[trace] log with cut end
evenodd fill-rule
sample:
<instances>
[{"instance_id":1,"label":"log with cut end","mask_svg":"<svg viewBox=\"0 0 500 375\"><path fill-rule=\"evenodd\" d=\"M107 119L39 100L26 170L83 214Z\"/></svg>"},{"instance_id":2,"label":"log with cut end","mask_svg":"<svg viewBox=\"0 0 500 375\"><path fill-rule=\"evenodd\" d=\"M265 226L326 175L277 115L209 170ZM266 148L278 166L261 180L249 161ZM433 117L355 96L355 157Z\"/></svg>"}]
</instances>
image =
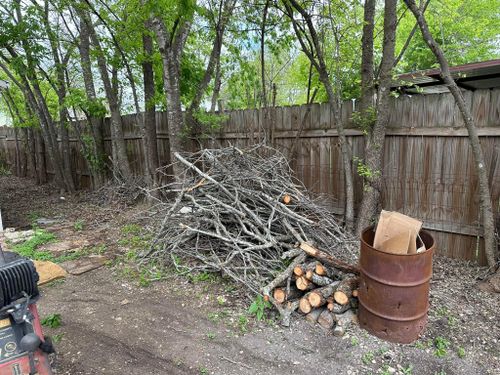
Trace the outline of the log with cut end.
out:
<instances>
[{"instance_id":1,"label":"log with cut end","mask_svg":"<svg viewBox=\"0 0 500 375\"><path fill-rule=\"evenodd\" d=\"M294 267L293 272L294 275L298 277L305 276L308 270L314 270L315 266L315 262L309 262L311 263L302 264L298 264L298 265Z\"/></svg>"},{"instance_id":2,"label":"log with cut end","mask_svg":"<svg viewBox=\"0 0 500 375\"><path fill-rule=\"evenodd\" d=\"M317 322L319 317L324 310L325 309L320 308L312 310L310 313L309 312L306 316L306 320L312 323L316 323Z\"/></svg>"},{"instance_id":3,"label":"log with cut end","mask_svg":"<svg viewBox=\"0 0 500 375\"><path fill-rule=\"evenodd\" d=\"M336 281L328 285L314 290L310 292L307 296L308 300L312 307L318 307L323 305L327 302L327 298L333 294L340 282Z\"/></svg>"},{"instance_id":4,"label":"log with cut end","mask_svg":"<svg viewBox=\"0 0 500 375\"><path fill-rule=\"evenodd\" d=\"M351 308L351 304L341 305L333 301L329 301L327 305L327 309L333 313L336 314L342 314Z\"/></svg>"},{"instance_id":5,"label":"log with cut end","mask_svg":"<svg viewBox=\"0 0 500 375\"><path fill-rule=\"evenodd\" d=\"M334 282L332 279L326 276L321 276L313 272L311 278L308 280L310 280L315 284L319 286L325 286L330 284Z\"/></svg>"},{"instance_id":6,"label":"log with cut end","mask_svg":"<svg viewBox=\"0 0 500 375\"><path fill-rule=\"evenodd\" d=\"M277 303L282 303L288 300L296 299L302 295L302 292L295 287L291 286L289 291L287 294L287 289L284 287L279 287L273 290L273 296Z\"/></svg>"},{"instance_id":7,"label":"log with cut end","mask_svg":"<svg viewBox=\"0 0 500 375\"><path fill-rule=\"evenodd\" d=\"M292 200L290 195L286 194L285 194L282 199L284 201L282 202L286 204L286 205L290 204L291 200Z\"/></svg>"},{"instance_id":8,"label":"log with cut end","mask_svg":"<svg viewBox=\"0 0 500 375\"><path fill-rule=\"evenodd\" d=\"M332 267L329 267L324 265L319 262L317 262L315 269L315 273L321 276L326 276L332 279L341 279L344 273Z\"/></svg>"},{"instance_id":9,"label":"log with cut end","mask_svg":"<svg viewBox=\"0 0 500 375\"><path fill-rule=\"evenodd\" d=\"M359 283L359 279L356 277L351 277L353 278L348 278L341 281L336 289L334 296L334 301L341 305L345 305L349 303L349 300L352 295L352 291L358 287Z\"/></svg>"},{"instance_id":10,"label":"log with cut end","mask_svg":"<svg viewBox=\"0 0 500 375\"><path fill-rule=\"evenodd\" d=\"M314 274L314 270L310 269L309 268L306 272L305 276L308 280L312 281L313 276Z\"/></svg>"},{"instance_id":11,"label":"log with cut end","mask_svg":"<svg viewBox=\"0 0 500 375\"><path fill-rule=\"evenodd\" d=\"M334 326L336 321L335 317L336 316L327 309L324 309L319 316L317 321L319 325L326 329L330 329Z\"/></svg>"},{"instance_id":12,"label":"log with cut end","mask_svg":"<svg viewBox=\"0 0 500 375\"><path fill-rule=\"evenodd\" d=\"M307 314L311 312L312 308L311 304L309 302L307 297L302 297L299 301L299 311L305 314Z\"/></svg>"},{"instance_id":13,"label":"log with cut end","mask_svg":"<svg viewBox=\"0 0 500 375\"><path fill-rule=\"evenodd\" d=\"M299 247L307 254L315 258L328 265L336 268L344 272L348 273L352 273L358 276L360 272L358 266L351 265L336 258L312 246L306 242L302 242Z\"/></svg>"},{"instance_id":14,"label":"log with cut end","mask_svg":"<svg viewBox=\"0 0 500 375\"><path fill-rule=\"evenodd\" d=\"M302 276L296 279L296 286L299 290L304 291L310 290L314 288L314 284L309 280L306 279L305 276Z\"/></svg>"}]
</instances>

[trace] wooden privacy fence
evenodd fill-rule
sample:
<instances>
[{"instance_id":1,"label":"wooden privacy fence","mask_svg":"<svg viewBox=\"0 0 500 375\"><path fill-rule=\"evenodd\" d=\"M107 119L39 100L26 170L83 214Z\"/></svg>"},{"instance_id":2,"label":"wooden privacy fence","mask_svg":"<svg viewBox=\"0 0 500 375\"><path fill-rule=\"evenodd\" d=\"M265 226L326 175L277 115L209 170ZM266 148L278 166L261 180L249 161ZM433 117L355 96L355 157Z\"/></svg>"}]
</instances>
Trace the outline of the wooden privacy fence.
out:
<instances>
[{"instance_id":1,"label":"wooden privacy fence","mask_svg":"<svg viewBox=\"0 0 500 375\"><path fill-rule=\"evenodd\" d=\"M382 208L402 212L424 221L424 227L430 230L438 243L438 253L449 257L476 261L481 264L486 264L482 243L478 193L478 180L463 120L450 94L406 96L392 99L390 122L386 136L383 173ZM265 110L250 109L225 112L227 119L212 140L205 141L205 145L215 147L231 144L242 147L257 142L266 134L274 146L290 157L293 149L297 150L291 163L298 177L312 192L324 195L333 211L341 215L344 210L344 177L339 143L332 110L328 104L314 104L309 106L276 107ZM498 223L500 190L500 89L466 92L466 98L476 118L486 161L495 213ZM123 118L129 159L134 172L141 175L144 170L142 141L138 116L126 114ZM353 157L363 159L364 133L356 128L351 120L354 102L345 102L341 111ZM78 141L71 140L74 178L79 187L90 187L90 176ZM0 164L2 158L15 171L16 156L13 129L0 128ZM159 155L161 164L168 164L167 113L157 113L157 124ZM363 190L362 179L355 173L355 202L359 205ZM105 119L106 149L110 152L109 119ZM47 157L47 173L51 173L50 163ZM353 161L354 171L357 164Z\"/></svg>"}]
</instances>

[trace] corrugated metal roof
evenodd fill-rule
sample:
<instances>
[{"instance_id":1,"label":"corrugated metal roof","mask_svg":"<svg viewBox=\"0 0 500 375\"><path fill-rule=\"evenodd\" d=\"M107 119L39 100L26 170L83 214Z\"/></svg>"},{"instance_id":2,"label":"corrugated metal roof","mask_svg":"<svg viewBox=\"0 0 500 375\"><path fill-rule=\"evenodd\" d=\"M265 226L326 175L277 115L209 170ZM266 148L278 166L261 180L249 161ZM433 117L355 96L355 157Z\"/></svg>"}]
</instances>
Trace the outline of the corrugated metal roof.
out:
<instances>
[{"instance_id":1,"label":"corrugated metal roof","mask_svg":"<svg viewBox=\"0 0 500 375\"><path fill-rule=\"evenodd\" d=\"M450 67L450 71L458 86L464 89L469 90L483 89L500 87L500 59L486 61L473 63ZM441 69L430 69L428 70L418 71L399 75L391 88L405 92L426 94L449 92L441 77Z\"/></svg>"}]
</instances>

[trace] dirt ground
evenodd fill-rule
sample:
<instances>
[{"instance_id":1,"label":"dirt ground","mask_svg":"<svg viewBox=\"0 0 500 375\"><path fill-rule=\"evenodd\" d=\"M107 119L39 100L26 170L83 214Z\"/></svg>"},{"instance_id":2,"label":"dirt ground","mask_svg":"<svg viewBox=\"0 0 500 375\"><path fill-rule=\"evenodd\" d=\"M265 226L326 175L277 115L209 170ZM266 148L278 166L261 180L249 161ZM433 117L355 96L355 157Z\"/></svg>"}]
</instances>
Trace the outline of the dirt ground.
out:
<instances>
[{"instance_id":1,"label":"dirt ground","mask_svg":"<svg viewBox=\"0 0 500 375\"><path fill-rule=\"evenodd\" d=\"M43 286L39 309L42 317L60 313L62 324L57 328L44 327L45 332L56 338L57 354L52 357L55 374L350 374L500 374L500 296L479 291L474 286L484 269L462 262L435 257L434 276L431 286L429 324L423 336L413 345L401 345L387 343L369 335L357 326L352 326L344 337L338 338L317 326L311 326L297 314L289 328L280 327L271 311L265 321L258 322L247 313L249 301L237 286L217 278L199 279L169 274L160 281L148 284L131 271L128 255L134 244L126 229L130 224L145 225L142 205L127 207L117 202L104 205L94 194L62 198L52 186L34 186L30 180L11 177L0 177L0 205L5 227L28 228L36 218L56 218L59 222L46 228L56 234L58 241L84 239L111 259L107 266ZM436 354L436 342L445 346L444 353Z\"/></svg>"}]
</instances>

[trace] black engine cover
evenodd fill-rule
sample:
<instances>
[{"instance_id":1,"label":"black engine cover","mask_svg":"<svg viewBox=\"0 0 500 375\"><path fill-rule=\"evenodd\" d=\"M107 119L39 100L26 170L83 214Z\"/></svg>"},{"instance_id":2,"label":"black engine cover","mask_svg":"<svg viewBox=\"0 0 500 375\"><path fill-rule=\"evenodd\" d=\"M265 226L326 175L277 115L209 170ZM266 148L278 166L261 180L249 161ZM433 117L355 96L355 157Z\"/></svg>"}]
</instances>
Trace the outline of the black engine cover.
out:
<instances>
[{"instance_id":1,"label":"black engine cover","mask_svg":"<svg viewBox=\"0 0 500 375\"><path fill-rule=\"evenodd\" d=\"M39 278L39 276L33 263L31 260L21 257L0 266L0 309L8 305L27 294L31 298L38 297L39 293L37 285Z\"/></svg>"}]
</instances>

